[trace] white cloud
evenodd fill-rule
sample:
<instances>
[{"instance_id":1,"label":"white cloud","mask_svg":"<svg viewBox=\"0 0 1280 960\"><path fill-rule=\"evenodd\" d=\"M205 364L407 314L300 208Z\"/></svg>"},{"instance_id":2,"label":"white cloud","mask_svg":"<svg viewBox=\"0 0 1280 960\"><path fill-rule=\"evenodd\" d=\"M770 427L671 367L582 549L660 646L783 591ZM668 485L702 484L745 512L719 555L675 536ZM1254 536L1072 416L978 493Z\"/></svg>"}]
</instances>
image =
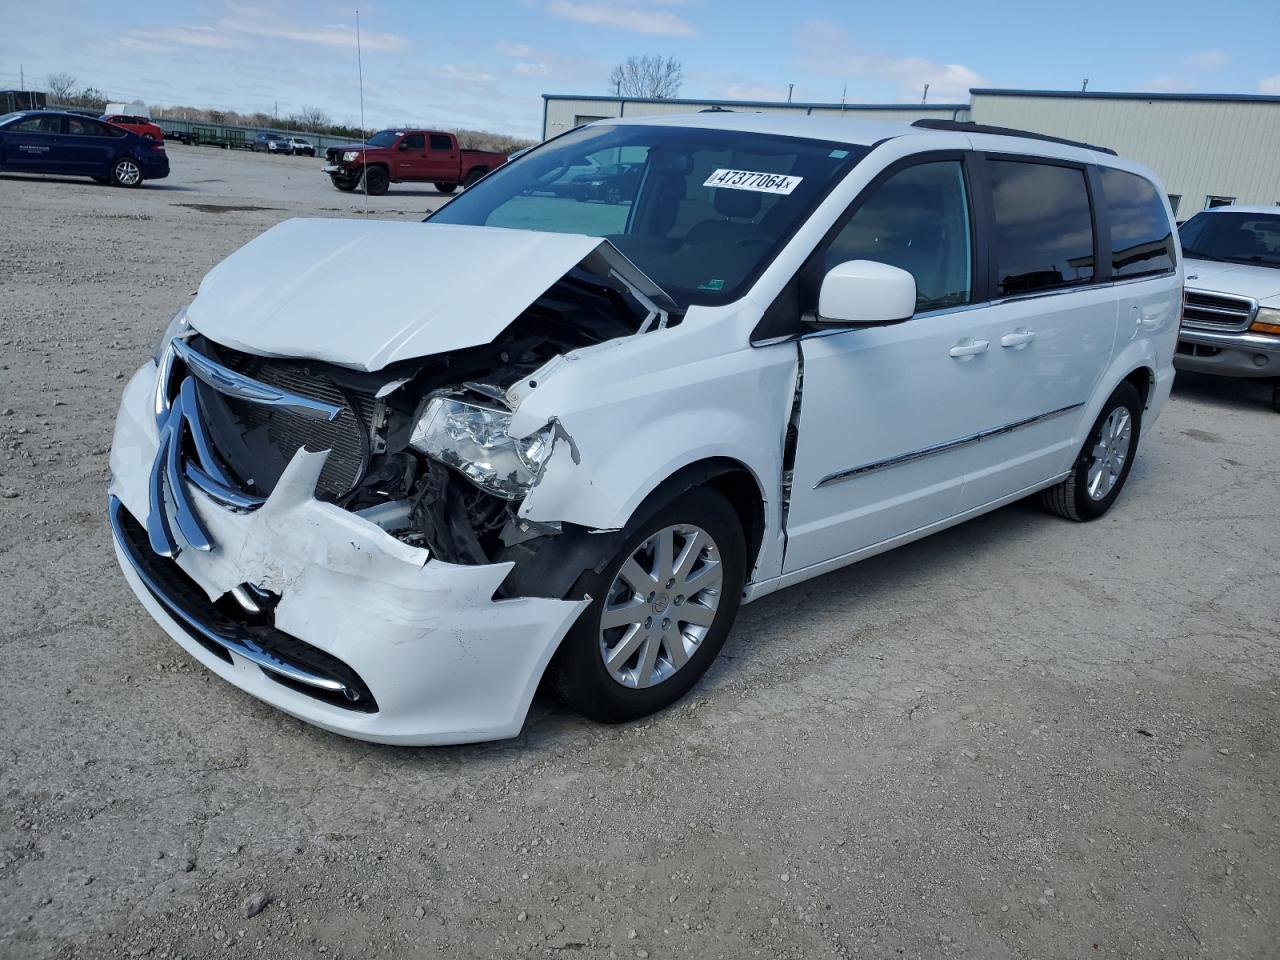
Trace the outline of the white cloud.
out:
<instances>
[{"instance_id":1,"label":"white cloud","mask_svg":"<svg viewBox=\"0 0 1280 960\"><path fill-rule=\"evenodd\" d=\"M210 49L243 49L256 37L289 41L303 44L352 49L356 46L355 24L304 25L296 23L246 7L230 4L226 15L211 24L148 28L123 32L120 39L122 44L133 49L156 51L173 46L181 46ZM367 52L397 52L409 49L408 41L399 34L361 30L360 37L361 48Z\"/></svg>"},{"instance_id":2,"label":"white cloud","mask_svg":"<svg viewBox=\"0 0 1280 960\"><path fill-rule=\"evenodd\" d=\"M1227 54L1218 49L1210 49L1195 53L1187 57L1185 61L1186 65L1199 72L1214 72L1219 71L1230 65L1231 59Z\"/></svg>"},{"instance_id":3,"label":"white cloud","mask_svg":"<svg viewBox=\"0 0 1280 960\"><path fill-rule=\"evenodd\" d=\"M128 31L121 35L120 41L124 46L134 49L150 51L159 51L174 46L183 46L210 49L233 49L245 46L243 39L211 26L176 26L168 27L150 28Z\"/></svg>"},{"instance_id":4,"label":"white cloud","mask_svg":"<svg viewBox=\"0 0 1280 960\"><path fill-rule=\"evenodd\" d=\"M527 44L508 40L500 40L495 45L495 50L502 55L514 58L530 58L533 54L533 48Z\"/></svg>"},{"instance_id":5,"label":"white cloud","mask_svg":"<svg viewBox=\"0 0 1280 960\"><path fill-rule=\"evenodd\" d=\"M1258 89L1260 93L1270 95L1280 95L1280 73L1269 77L1265 78L1259 82Z\"/></svg>"},{"instance_id":6,"label":"white cloud","mask_svg":"<svg viewBox=\"0 0 1280 960\"><path fill-rule=\"evenodd\" d=\"M425 67L423 72L434 78L454 82L478 84L490 83L495 79L493 75L481 69L468 65L442 64L444 65Z\"/></svg>"},{"instance_id":7,"label":"white cloud","mask_svg":"<svg viewBox=\"0 0 1280 960\"><path fill-rule=\"evenodd\" d=\"M697 32L688 21L665 10L640 9L588 2L582 3L571 0L552 0L547 9L555 17L582 23L609 27L644 34L674 36L692 36Z\"/></svg>"},{"instance_id":8,"label":"white cloud","mask_svg":"<svg viewBox=\"0 0 1280 960\"><path fill-rule=\"evenodd\" d=\"M867 78L887 81L899 88L903 95L913 101L922 95L925 82L929 84L929 99L934 102L967 102L970 88L984 86L987 82L984 76L963 64L953 63L945 64L914 56L900 58L864 53L855 47L847 31L832 21L811 20L801 25L796 37L800 65L810 73L845 78Z\"/></svg>"},{"instance_id":9,"label":"white cloud","mask_svg":"<svg viewBox=\"0 0 1280 960\"><path fill-rule=\"evenodd\" d=\"M764 101L785 101L787 97L787 88L765 85L744 85L732 84L724 88L724 97L728 99Z\"/></svg>"},{"instance_id":10,"label":"white cloud","mask_svg":"<svg viewBox=\"0 0 1280 960\"><path fill-rule=\"evenodd\" d=\"M1144 92L1167 93L1181 93L1191 91L1195 85L1189 80L1169 75L1161 75L1152 78L1140 85L1139 89Z\"/></svg>"},{"instance_id":11,"label":"white cloud","mask_svg":"<svg viewBox=\"0 0 1280 960\"><path fill-rule=\"evenodd\" d=\"M551 72L549 66L542 62L521 62L514 65L513 72L519 76L532 78L548 76Z\"/></svg>"}]
</instances>

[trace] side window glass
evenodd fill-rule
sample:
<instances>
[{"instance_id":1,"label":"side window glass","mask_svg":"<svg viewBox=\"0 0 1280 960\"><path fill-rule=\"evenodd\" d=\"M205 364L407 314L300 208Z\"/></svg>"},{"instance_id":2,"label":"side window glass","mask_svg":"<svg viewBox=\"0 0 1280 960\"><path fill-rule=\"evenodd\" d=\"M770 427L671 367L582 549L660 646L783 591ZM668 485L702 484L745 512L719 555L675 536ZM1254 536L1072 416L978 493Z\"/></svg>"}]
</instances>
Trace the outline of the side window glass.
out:
<instances>
[{"instance_id":1,"label":"side window glass","mask_svg":"<svg viewBox=\"0 0 1280 960\"><path fill-rule=\"evenodd\" d=\"M430 148L434 151L445 151L447 152L452 150L452 140L448 135L435 134L430 135Z\"/></svg>"},{"instance_id":2,"label":"side window glass","mask_svg":"<svg viewBox=\"0 0 1280 960\"><path fill-rule=\"evenodd\" d=\"M422 134L409 134L403 138L400 145L401 149L421 150L425 148L425 136Z\"/></svg>"},{"instance_id":3,"label":"side window glass","mask_svg":"<svg viewBox=\"0 0 1280 960\"><path fill-rule=\"evenodd\" d=\"M1146 179L1135 174L1110 168L1102 168L1101 178L1108 211L1111 234L1111 251L1113 275L1116 279L1171 271L1175 263L1171 226L1156 188Z\"/></svg>"},{"instance_id":4,"label":"side window glass","mask_svg":"<svg viewBox=\"0 0 1280 960\"><path fill-rule=\"evenodd\" d=\"M995 225L994 252L997 268L997 288L1000 295L1012 295L1090 282L1094 276L1094 236L1085 172L1077 168L1019 161L991 160L989 164Z\"/></svg>"},{"instance_id":5,"label":"side window glass","mask_svg":"<svg viewBox=\"0 0 1280 960\"><path fill-rule=\"evenodd\" d=\"M851 260L871 260L898 267L912 273L917 285L917 312L969 303L972 298L972 258L969 207L962 164L955 160L920 163L900 171L874 189L823 253L823 275L838 264Z\"/></svg>"}]
</instances>

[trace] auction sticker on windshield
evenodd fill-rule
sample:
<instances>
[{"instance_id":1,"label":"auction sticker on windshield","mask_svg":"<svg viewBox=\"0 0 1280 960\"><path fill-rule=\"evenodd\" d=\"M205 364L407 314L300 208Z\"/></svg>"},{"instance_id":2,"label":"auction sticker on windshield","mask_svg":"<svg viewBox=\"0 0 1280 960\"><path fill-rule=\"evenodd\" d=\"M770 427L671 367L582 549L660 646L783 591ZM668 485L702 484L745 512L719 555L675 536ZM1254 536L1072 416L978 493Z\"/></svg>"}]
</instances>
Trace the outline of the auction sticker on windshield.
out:
<instances>
[{"instance_id":1,"label":"auction sticker on windshield","mask_svg":"<svg viewBox=\"0 0 1280 960\"><path fill-rule=\"evenodd\" d=\"M742 170L724 169L717 169L704 182L703 187L735 189L766 193L789 195L802 182L803 177Z\"/></svg>"}]
</instances>

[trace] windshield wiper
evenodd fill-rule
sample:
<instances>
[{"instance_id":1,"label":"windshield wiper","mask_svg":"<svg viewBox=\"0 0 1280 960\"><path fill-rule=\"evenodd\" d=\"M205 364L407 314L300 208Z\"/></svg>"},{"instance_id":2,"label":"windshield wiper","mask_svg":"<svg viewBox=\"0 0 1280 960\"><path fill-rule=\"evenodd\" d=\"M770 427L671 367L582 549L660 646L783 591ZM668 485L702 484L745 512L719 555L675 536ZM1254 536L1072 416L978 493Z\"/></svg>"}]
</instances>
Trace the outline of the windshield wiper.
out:
<instances>
[{"instance_id":1,"label":"windshield wiper","mask_svg":"<svg viewBox=\"0 0 1280 960\"><path fill-rule=\"evenodd\" d=\"M1184 256L1193 258L1218 262L1231 262L1226 258L1211 254L1183 246L1183 252Z\"/></svg>"}]
</instances>

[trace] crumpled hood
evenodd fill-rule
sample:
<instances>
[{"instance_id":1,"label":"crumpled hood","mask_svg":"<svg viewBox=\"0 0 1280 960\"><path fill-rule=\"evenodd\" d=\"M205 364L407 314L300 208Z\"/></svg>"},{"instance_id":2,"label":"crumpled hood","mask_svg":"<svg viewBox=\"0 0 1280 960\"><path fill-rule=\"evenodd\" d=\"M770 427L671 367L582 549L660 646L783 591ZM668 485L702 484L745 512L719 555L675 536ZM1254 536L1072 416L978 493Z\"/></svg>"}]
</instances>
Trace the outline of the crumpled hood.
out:
<instances>
[{"instance_id":1,"label":"crumpled hood","mask_svg":"<svg viewBox=\"0 0 1280 960\"><path fill-rule=\"evenodd\" d=\"M226 258L206 275L186 315L194 328L218 343L257 355L311 358L361 370L375 371L394 362L488 343L561 277L602 246L619 255L601 238L472 226L343 219L291 219L272 228Z\"/></svg>"},{"instance_id":2,"label":"crumpled hood","mask_svg":"<svg viewBox=\"0 0 1280 960\"><path fill-rule=\"evenodd\" d=\"M1261 301L1280 297L1280 268L1267 267L1236 263L1199 260L1188 257L1185 263L1185 284L1188 289L1211 291L1248 297Z\"/></svg>"}]
</instances>

